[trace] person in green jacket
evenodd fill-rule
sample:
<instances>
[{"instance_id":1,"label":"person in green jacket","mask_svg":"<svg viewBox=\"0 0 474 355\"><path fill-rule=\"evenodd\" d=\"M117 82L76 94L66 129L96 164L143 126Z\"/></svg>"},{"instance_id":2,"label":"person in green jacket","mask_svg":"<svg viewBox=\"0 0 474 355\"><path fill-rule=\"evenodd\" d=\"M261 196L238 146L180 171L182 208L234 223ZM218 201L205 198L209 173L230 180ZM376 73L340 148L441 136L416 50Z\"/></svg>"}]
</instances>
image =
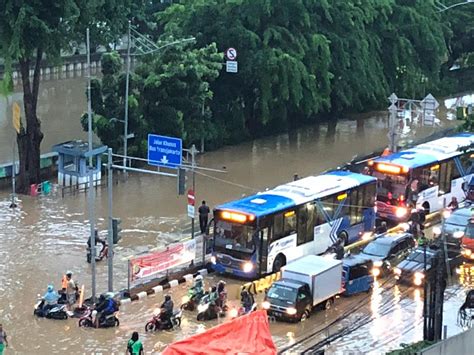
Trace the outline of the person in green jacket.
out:
<instances>
[{"instance_id":1,"label":"person in green jacket","mask_svg":"<svg viewBox=\"0 0 474 355\"><path fill-rule=\"evenodd\" d=\"M128 342L127 349L130 355L143 355L144 353L143 346L139 338L138 332L133 332L131 339Z\"/></svg>"}]
</instances>

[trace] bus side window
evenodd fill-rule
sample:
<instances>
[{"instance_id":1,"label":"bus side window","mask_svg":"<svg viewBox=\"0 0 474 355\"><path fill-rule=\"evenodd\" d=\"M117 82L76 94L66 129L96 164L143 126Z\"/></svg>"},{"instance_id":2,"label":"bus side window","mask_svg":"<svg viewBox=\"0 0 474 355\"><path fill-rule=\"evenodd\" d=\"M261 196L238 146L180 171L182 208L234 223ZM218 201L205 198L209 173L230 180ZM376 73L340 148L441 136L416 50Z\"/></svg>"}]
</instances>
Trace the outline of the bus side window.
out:
<instances>
[{"instance_id":1,"label":"bus side window","mask_svg":"<svg viewBox=\"0 0 474 355\"><path fill-rule=\"evenodd\" d=\"M349 210L350 224L353 225L357 224L360 222L361 218L360 208L358 194L363 195L363 189L362 187L358 189L353 189L350 194L349 202L350 204Z\"/></svg>"},{"instance_id":2,"label":"bus side window","mask_svg":"<svg viewBox=\"0 0 474 355\"><path fill-rule=\"evenodd\" d=\"M297 226L296 213L293 211L285 212L283 224L284 230L284 236L287 236L296 232L296 224Z\"/></svg>"},{"instance_id":3,"label":"bus side window","mask_svg":"<svg viewBox=\"0 0 474 355\"><path fill-rule=\"evenodd\" d=\"M306 206L307 205L304 205L300 206L297 213L298 217L297 236L297 245L300 245L305 243L306 239L306 227L308 220L308 212Z\"/></svg>"},{"instance_id":4,"label":"bus side window","mask_svg":"<svg viewBox=\"0 0 474 355\"><path fill-rule=\"evenodd\" d=\"M451 171L451 180L453 180L461 177L461 173L458 169L454 161L455 160L450 160L448 163L450 167ZM464 167L464 165L462 161L462 156L461 158L461 165ZM467 170L466 169L466 168L463 169Z\"/></svg>"},{"instance_id":5,"label":"bus side window","mask_svg":"<svg viewBox=\"0 0 474 355\"><path fill-rule=\"evenodd\" d=\"M465 153L460 157L460 161L463 168L465 172L468 172L470 168L471 164L471 159L470 157L471 153ZM459 173L459 176L461 176L461 172L457 172ZM457 171L457 168L456 169Z\"/></svg>"},{"instance_id":6,"label":"bus side window","mask_svg":"<svg viewBox=\"0 0 474 355\"><path fill-rule=\"evenodd\" d=\"M442 195L451 191L451 174L452 164L448 164L454 162L452 161L448 161L450 162L445 162L440 165L439 174L439 195Z\"/></svg>"},{"instance_id":7,"label":"bus side window","mask_svg":"<svg viewBox=\"0 0 474 355\"><path fill-rule=\"evenodd\" d=\"M283 223L283 214L281 213L274 216L273 228L273 232L272 241L278 240L279 239L285 236L284 234Z\"/></svg>"},{"instance_id":8,"label":"bus side window","mask_svg":"<svg viewBox=\"0 0 474 355\"><path fill-rule=\"evenodd\" d=\"M307 219L308 217L306 224L306 233L305 242L310 242L314 240L314 235L315 217L315 213L316 207L313 203L309 203L305 206L307 206Z\"/></svg>"}]
</instances>

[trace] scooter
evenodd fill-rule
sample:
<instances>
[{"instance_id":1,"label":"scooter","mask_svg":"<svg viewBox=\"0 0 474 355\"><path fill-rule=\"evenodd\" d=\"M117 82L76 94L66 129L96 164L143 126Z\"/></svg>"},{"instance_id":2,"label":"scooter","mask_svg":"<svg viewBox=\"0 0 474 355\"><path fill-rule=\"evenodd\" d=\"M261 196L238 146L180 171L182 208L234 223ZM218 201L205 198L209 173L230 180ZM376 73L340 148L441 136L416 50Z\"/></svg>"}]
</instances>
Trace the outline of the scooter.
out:
<instances>
[{"instance_id":1,"label":"scooter","mask_svg":"<svg viewBox=\"0 0 474 355\"><path fill-rule=\"evenodd\" d=\"M96 251L96 256L95 258L97 262L102 261L103 259L108 257L108 245L106 244L104 244L101 249L97 256L97 252ZM90 263L91 263L91 248L87 247L87 262Z\"/></svg>"},{"instance_id":2,"label":"scooter","mask_svg":"<svg viewBox=\"0 0 474 355\"><path fill-rule=\"evenodd\" d=\"M224 309L227 309L227 305L225 305L222 308L213 303L211 306L210 299L210 295L206 294L202 299L198 307L197 321L202 321L216 319L219 317L224 317L226 313Z\"/></svg>"},{"instance_id":3,"label":"scooter","mask_svg":"<svg viewBox=\"0 0 474 355\"><path fill-rule=\"evenodd\" d=\"M34 315L38 317L50 319L64 320L68 318L68 316L66 312L66 307L67 306L58 304L51 306L48 310L44 310L44 300L42 299L38 299L38 300L34 307Z\"/></svg>"},{"instance_id":4,"label":"scooter","mask_svg":"<svg viewBox=\"0 0 474 355\"><path fill-rule=\"evenodd\" d=\"M160 316L164 309L160 309L160 310L155 312L152 318L146 323L145 328L145 332L150 332L160 330L166 330L173 329L177 327L180 327L181 323L182 311L181 309L174 310L172 315L170 319L171 324L165 324L161 321Z\"/></svg>"},{"instance_id":5,"label":"scooter","mask_svg":"<svg viewBox=\"0 0 474 355\"><path fill-rule=\"evenodd\" d=\"M190 288L187 295L182 298L182 302L183 302L180 307L182 310L193 311L195 310L198 305L204 294L205 293L196 293L194 289Z\"/></svg>"},{"instance_id":6,"label":"scooter","mask_svg":"<svg viewBox=\"0 0 474 355\"><path fill-rule=\"evenodd\" d=\"M85 312L83 316L79 320L79 327L95 327L94 320L97 315L97 311L93 310L92 308L88 308ZM103 328L118 327L120 324L118 317L117 319L118 312L114 313L106 316L99 319L99 325L98 323L99 328Z\"/></svg>"}]
</instances>

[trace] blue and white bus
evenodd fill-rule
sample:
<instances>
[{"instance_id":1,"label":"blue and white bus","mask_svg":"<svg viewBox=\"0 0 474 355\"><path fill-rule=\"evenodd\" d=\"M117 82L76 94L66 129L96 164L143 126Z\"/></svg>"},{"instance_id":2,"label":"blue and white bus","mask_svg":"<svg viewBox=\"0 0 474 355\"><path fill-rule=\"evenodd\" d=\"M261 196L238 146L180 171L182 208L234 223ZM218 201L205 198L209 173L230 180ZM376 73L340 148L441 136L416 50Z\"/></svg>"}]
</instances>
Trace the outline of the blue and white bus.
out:
<instances>
[{"instance_id":1,"label":"blue and white bus","mask_svg":"<svg viewBox=\"0 0 474 355\"><path fill-rule=\"evenodd\" d=\"M246 278L255 278L261 275L277 271L288 262L306 255L323 253L341 237L347 244L358 240L363 233L373 231L375 220L374 208L376 191L376 179L370 176L344 171L334 171L318 176L311 176L279 186L270 190L217 206L214 210L213 252L212 261L214 269L218 272L227 273Z\"/></svg>"},{"instance_id":2,"label":"blue and white bus","mask_svg":"<svg viewBox=\"0 0 474 355\"><path fill-rule=\"evenodd\" d=\"M370 174L378 180L376 205L378 217L398 222L405 221L409 218L412 208L423 208L427 213L437 211L443 208L443 203L449 204L453 196L460 202L465 199L465 192L463 188L463 183L468 183L474 172L472 164L472 146L474 142L474 134L468 133L461 133L453 136L446 137L416 146L410 149L387 155L368 162Z\"/></svg>"}]
</instances>

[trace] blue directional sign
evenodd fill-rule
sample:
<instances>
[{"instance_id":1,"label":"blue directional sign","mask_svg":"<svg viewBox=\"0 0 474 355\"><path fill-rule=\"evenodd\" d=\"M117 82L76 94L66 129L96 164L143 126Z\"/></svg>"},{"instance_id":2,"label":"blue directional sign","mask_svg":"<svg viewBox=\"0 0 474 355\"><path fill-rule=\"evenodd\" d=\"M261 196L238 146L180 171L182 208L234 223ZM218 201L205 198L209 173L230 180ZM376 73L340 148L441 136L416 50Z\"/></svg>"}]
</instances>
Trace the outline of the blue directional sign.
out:
<instances>
[{"instance_id":1,"label":"blue directional sign","mask_svg":"<svg viewBox=\"0 0 474 355\"><path fill-rule=\"evenodd\" d=\"M182 163L182 140L179 138L148 134L148 164L150 165L167 167L168 168L178 168Z\"/></svg>"}]
</instances>

